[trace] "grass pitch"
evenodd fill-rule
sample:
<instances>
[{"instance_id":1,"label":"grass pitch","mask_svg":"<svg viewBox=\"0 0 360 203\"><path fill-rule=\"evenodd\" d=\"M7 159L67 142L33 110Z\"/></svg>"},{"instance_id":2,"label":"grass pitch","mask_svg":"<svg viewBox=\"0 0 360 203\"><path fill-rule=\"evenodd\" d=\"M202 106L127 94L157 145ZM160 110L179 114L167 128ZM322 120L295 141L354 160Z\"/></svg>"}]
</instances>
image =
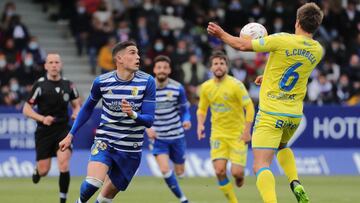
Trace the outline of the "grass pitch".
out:
<instances>
[{"instance_id":1,"label":"grass pitch","mask_svg":"<svg viewBox=\"0 0 360 203\"><path fill-rule=\"evenodd\" d=\"M324 177L308 176L300 178L313 203L351 203L360 202L360 176L346 176ZM36 186L31 182L31 178L4 178L0 179L0 203L54 203L59 202L58 185L58 177L53 178L45 177ZM135 177L126 192L119 193L113 202L116 203L177 203L179 202L170 192L161 178L149 177ZM224 196L217 188L216 182L215 178L186 178L179 181L184 192L192 203L225 203L226 201ZM244 188L236 189L236 193L240 203L262 203L255 184L255 177L247 177ZM290 191L287 181L285 177L276 177L276 187L279 203L296 203L295 198ZM68 203L74 203L79 194L79 188L83 178L81 177L72 177L68 198ZM89 202L95 202L96 194Z\"/></svg>"}]
</instances>

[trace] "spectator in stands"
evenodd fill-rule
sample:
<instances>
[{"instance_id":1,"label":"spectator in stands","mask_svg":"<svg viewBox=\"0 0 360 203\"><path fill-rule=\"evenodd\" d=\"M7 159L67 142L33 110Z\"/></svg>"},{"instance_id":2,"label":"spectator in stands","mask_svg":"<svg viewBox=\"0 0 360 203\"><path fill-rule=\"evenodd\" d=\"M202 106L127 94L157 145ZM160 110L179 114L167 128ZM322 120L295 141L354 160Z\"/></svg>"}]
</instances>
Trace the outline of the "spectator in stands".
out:
<instances>
[{"instance_id":1,"label":"spectator in stands","mask_svg":"<svg viewBox=\"0 0 360 203\"><path fill-rule=\"evenodd\" d=\"M126 20L122 20L117 24L117 28L115 30L115 34L117 41L121 42L126 41L128 41L131 37L130 38L131 31L130 26L129 26L127 21Z\"/></svg>"},{"instance_id":2,"label":"spectator in stands","mask_svg":"<svg viewBox=\"0 0 360 203\"><path fill-rule=\"evenodd\" d=\"M350 45L351 42L356 36L360 31L359 22L360 24L360 12L356 10L356 8L357 4L355 0L348 0L347 5L345 9L343 9L341 16L341 27L340 32L342 32L346 45Z\"/></svg>"},{"instance_id":3,"label":"spectator in stands","mask_svg":"<svg viewBox=\"0 0 360 203\"><path fill-rule=\"evenodd\" d=\"M100 67L101 71L102 74L111 71L115 69L115 67L113 61L112 53L112 49L117 42L116 38L114 37L110 37L108 40L107 44L103 46L100 50L97 61L98 61L98 66Z\"/></svg>"},{"instance_id":4,"label":"spectator in stands","mask_svg":"<svg viewBox=\"0 0 360 203\"><path fill-rule=\"evenodd\" d=\"M7 29L13 16L16 15L16 6L14 2L9 2L5 3L1 18L1 22L4 28Z\"/></svg>"},{"instance_id":5,"label":"spectator in stands","mask_svg":"<svg viewBox=\"0 0 360 203\"><path fill-rule=\"evenodd\" d=\"M9 27L7 30L7 36L14 39L15 47L17 50L23 50L26 46L29 40L30 35L29 34L27 27L21 22L21 17L18 15L14 15L11 20L9 26Z\"/></svg>"},{"instance_id":6,"label":"spectator in stands","mask_svg":"<svg viewBox=\"0 0 360 203\"><path fill-rule=\"evenodd\" d=\"M342 74L340 77L339 81L340 82L336 83L336 95L339 101L339 103L343 104L347 101L349 100L353 93L353 88L348 76L346 74Z\"/></svg>"},{"instance_id":7,"label":"spectator in stands","mask_svg":"<svg viewBox=\"0 0 360 203\"><path fill-rule=\"evenodd\" d=\"M101 47L106 44L107 41L110 34L111 33L107 33L101 28L103 28L100 22L95 22L95 24L93 24L93 29L88 39L88 49L89 59L91 71L92 74L95 74L96 67L97 63L97 61L96 61L98 53Z\"/></svg>"},{"instance_id":8,"label":"spectator in stands","mask_svg":"<svg viewBox=\"0 0 360 203\"><path fill-rule=\"evenodd\" d=\"M340 74L340 66L338 64L334 63L332 59L330 58L326 58L322 60L324 61L323 62L322 71L326 76L329 81L334 84L339 80Z\"/></svg>"},{"instance_id":9,"label":"spectator in stands","mask_svg":"<svg viewBox=\"0 0 360 203\"><path fill-rule=\"evenodd\" d=\"M181 68L183 73L183 81L182 81L185 86L186 91L187 90L190 103L195 103L197 102L198 94L198 89L201 84L209 78L206 77L207 75L208 70L195 53L191 53L189 57L189 61L183 64L182 64Z\"/></svg>"},{"instance_id":10,"label":"spectator in stands","mask_svg":"<svg viewBox=\"0 0 360 203\"><path fill-rule=\"evenodd\" d=\"M40 47L37 37L33 36L32 36L29 41L25 50L25 53L31 53L34 63L37 66L43 66L44 62L45 64L45 59L46 55L45 50Z\"/></svg>"},{"instance_id":11,"label":"spectator in stands","mask_svg":"<svg viewBox=\"0 0 360 203\"><path fill-rule=\"evenodd\" d=\"M107 5L105 1L106 0L101 0L101 1L97 9L93 14L93 23L100 23L100 28L104 30L105 31L104 29L106 29L105 27L109 25L113 26L112 15L111 11L109 10L108 9Z\"/></svg>"},{"instance_id":12,"label":"spectator in stands","mask_svg":"<svg viewBox=\"0 0 360 203\"><path fill-rule=\"evenodd\" d=\"M21 62L21 52L15 48L15 43L13 39L12 38L8 38L5 42L5 46L3 50L6 58L7 66L7 67L9 70L16 69L20 66Z\"/></svg>"},{"instance_id":13,"label":"spectator in stands","mask_svg":"<svg viewBox=\"0 0 360 203\"><path fill-rule=\"evenodd\" d=\"M145 16L139 16L137 20L136 26L134 30L133 31L132 36L136 41L139 47L139 51L140 50L144 53L139 53L142 54L146 53L148 49L151 44L151 40L153 40L154 35L149 27L147 19Z\"/></svg>"},{"instance_id":14,"label":"spectator in stands","mask_svg":"<svg viewBox=\"0 0 360 203\"><path fill-rule=\"evenodd\" d=\"M335 96L333 91L334 89L332 83L328 80L327 79L325 74L324 73L320 73L317 78L318 79L313 80L308 86L308 89L312 91L308 91L308 97L310 102L314 104L320 105L329 104L335 103Z\"/></svg>"},{"instance_id":15,"label":"spectator in stands","mask_svg":"<svg viewBox=\"0 0 360 203\"><path fill-rule=\"evenodd\" d=\"M154 41L153 46L149 49L147 53L147 57L152 59L159 55L165 55L167 56L168 54L165 49L166 47L166 45L163 39L161 38L156 38Z\"/></svg>"},{"instance_id":16,"label":"spectator in stands","mask_svg":"<svg viewBox=\"0 0 360 203\"><path fill-rule=\"evenodd\" d=\"M87 39L91 30L91 16L86 10L85 4L83 0L78 0L76 4L76 12L71 15L70 20L70 28L73 36L74 36L76 44L78 57L79 56L81 56L87 44Z\"/></svg>"},{"instance_id":17,"label":"spectator in stands","mask_svg":"<svg viewBox=\"0 0 360 203\"><path fill-rule=\"evenodd\" d=\"M352 54L349 61L349 74L353 82L354 81L360 81L360 57L356 54Z\"/></svg>"}]
</instances>

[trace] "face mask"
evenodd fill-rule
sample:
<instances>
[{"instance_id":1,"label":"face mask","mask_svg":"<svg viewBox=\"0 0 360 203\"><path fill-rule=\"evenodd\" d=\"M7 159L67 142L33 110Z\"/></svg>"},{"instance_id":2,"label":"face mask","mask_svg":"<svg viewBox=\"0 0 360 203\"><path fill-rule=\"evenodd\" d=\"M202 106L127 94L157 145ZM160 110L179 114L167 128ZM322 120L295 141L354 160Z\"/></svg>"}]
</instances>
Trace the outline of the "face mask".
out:
<instances>
[{"instance_id":1,"label":"face mask","mask_svg":"<svg viewBox=\"0 0 360 203\"><path fill-rule=\"evenodd\" d=\"M15 92L19 90L19 84L15 83L13 84L11 84L10 88L12 92Z\"/></svg>"},{"instance_id":2,"label":"face mask","mask_svg":"<svg viewBox=\"0 0 360 203\"><path fill-rule=\"evenodd\" d=\"M256 8L252 10L252 13L256 16L258 16L260 13L260 9Z\"/></svg>"},{"instance_id":3,"label":"face mask","mask_svg":"<svg viewBox=\"0 0 360 203\"><path fill-rule=\"evenodd\" d=\"M155 50L158 51L162 51L164 49L164 45L161 43L156 43L154 47Z\"/></svg>"},{"instance_id":4,"label":"face mask","mask_svg":"<svg viewBox=\"0 0 360 203\"><path fill-rule=\"evenodd\" d=\"M177 53L182 54L186 53L186 49L180 48L178 48L177 51Z\"/></svg>"},{"instance_id":5,"label":"face mask","mask_svg":"<svg viewBox=\"0 0 360 203\"><path fill-rule=\"evenodd\" d=\"M29 48L33 50L37 49L38 48L38 44L35 42L30 42L29 44Z\"/></svg>"},{"instance_id":6,"label":"face mask","mask_svg":"<svg viewBox=\"0 0 360 203\"><path fill-rule=\"evenodd\" d=\"M279 6L280 7L276 7L275 10L277 13L283 13L284 10L283 7Z\"/></svg>"},{"instance_id":7,"label":"face mask","mask_svg":"<svg viewBox=\"0 0 360 203\"><path fill-rule=\"evenodd\" d=\"M31 58L27 58L27 60L26 58L24 62L25 66L32 66L33 64L33 59Z\"/></svg>"},{"instance_id":8,"label":"face mask","mask_svg":"<svg viewBox=\"0 0 360 203\"><path fill-rule=\"evenodd\" d=\"M281 29L283 25L281 24L283 23L275 23L274 26L274 28L278 30Z\"/></svg>"},{"instance_id":9,"label":"face mask","mask_svg":"<svg viewBox=\"0 0 360 203\"><path fill-rule=\"evenodd\" d=\"M85 7L80 6L80 7L77 8L78 13L81 14L85 13L86 10Z\"/></svg>"},{"instance_id":10,"label":"face mask","mask_svg":"<svg viewBox=\"0 0 360 203\"><path fill-rule=\"evenodd\" d=\"M153 5L150 3L145 3L143 7L145 10L149 10L153 8Z\"/></svg>"},{"instance_id":11,"label":"face mask","mask_svg":"<svg viewBox=\"0 0 360 203\"><path fill-rule=\"evenodd\" d=\"M6 65L6 60L0 60L0 69L3 69Z\"/></svg>"},{"instance_id":12,"label":"face mask","mask_svg":"<svg viewBox=\"0 0 360 203\"><path fill-rule=\"evenodd\" d=\"M9 16L13 16L15 13L13 9L8 9L10 10L6 11L6 15Z\"/></svg>"}]
</instances>

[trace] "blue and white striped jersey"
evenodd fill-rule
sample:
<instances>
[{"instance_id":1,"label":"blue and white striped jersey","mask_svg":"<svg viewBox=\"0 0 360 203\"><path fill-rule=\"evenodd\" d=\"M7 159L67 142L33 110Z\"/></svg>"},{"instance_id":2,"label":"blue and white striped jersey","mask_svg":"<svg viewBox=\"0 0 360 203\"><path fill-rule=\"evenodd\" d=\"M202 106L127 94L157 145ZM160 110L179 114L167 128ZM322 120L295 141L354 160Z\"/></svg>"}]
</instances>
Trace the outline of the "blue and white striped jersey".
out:
<instances>
[{"instance_id":1,"label":"blue and white striped jersey","mask_svg":"<svg viewBox=\"0 0 360 203\"><path fill-rule=\"evenodd\" d=\"M181 84L169 78L168 83L165 87L161 88L156 87L156 99L155 120L152 127L157 134L157 139L174 139L184 137L184 130L182 126L182 121L190 121L189 104L187 100L184 88Z\"/></svg>"},{"instance_id":2,"label":"blue and white striped jersey","mask_svg":"<svg viewBox=\"0 0 360 203\"><path fill-rule=\"evenodd\" d=\"M146 105L150 103L154 106L155 98L155 82L152 76L141 71L137 71L133 79L129 81L122 81L117 75L115 70L97 77L94 82L91 91L90 98L96 102L102 99L102 106L101 121L96 131L95 140L101 140L105 141L116 150L128 152L139 152L143 143L143 138L145 127L151 127L145 125L141 117L143 112L153 116L153 108L150 108L146 108ZM130 118L127 114L122 112L121 107L121 103L122 99L126 99L131 105L134 111L138 113L138 118L134 119ZM146 112L150 109L152 109L152 112Z\"/></svg>"}]
</instances>

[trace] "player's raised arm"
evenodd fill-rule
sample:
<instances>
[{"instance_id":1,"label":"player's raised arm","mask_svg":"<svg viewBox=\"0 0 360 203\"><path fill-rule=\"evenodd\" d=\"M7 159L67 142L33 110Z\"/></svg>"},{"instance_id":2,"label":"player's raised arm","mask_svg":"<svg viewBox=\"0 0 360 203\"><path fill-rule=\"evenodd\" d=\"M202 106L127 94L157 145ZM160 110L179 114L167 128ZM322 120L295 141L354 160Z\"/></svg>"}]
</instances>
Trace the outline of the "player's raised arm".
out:
<instances>
[{"instance_id":1,"label":"player's raised arm","mask_svg":"<svg viewBox=\"0 0 360 203\"><path fill-rule=\"evenodd\" d=\"M248 39L240 37L236 37L231 35L222 29L220 26L213 22L209 22L207 29L207 31L209 34L214 36L220 39L235 49L237 49L243 51L253 51L251 40L252 39Z\"/></svg>"}]
</instances>

